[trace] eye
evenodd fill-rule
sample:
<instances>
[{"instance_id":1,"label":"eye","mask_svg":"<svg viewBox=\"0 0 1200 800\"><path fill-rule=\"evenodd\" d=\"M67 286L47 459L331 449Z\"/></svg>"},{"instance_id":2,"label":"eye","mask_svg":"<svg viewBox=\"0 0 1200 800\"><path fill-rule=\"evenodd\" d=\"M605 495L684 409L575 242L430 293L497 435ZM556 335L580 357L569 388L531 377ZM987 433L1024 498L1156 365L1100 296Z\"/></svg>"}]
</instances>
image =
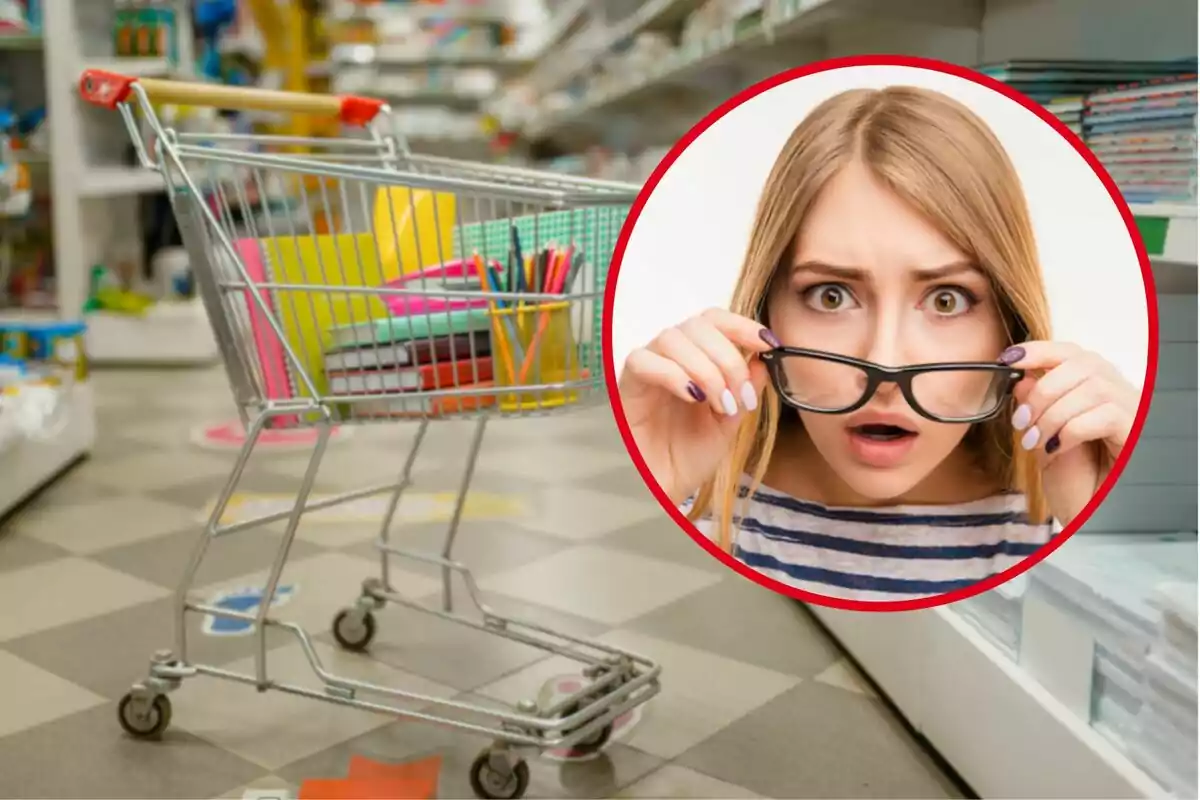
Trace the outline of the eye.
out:
<instances>
[{"instance_id":1,"label":"eye","mask_svg":"<svg viewBox=\"0 0 1200 800\"><path fill-rule=\"evenodd\" d=\"M849 289L841 284L820 284L807 288L802 294L804 301L810 308L822 312L834 312L857 307L857 303Z\"/></svg>"},{"instance_id":2,"label":"eye","mask_svg":"<svg viewBox=\"0 0 1200 800\"><path fill-rule=\"evenodd\" d=\"M926 308L939 316L952 317L963 314L971 310L976 302L974 296L969 292L959 287L939 287L927 295L924 304Z\"/></svg>"}]
</instances>

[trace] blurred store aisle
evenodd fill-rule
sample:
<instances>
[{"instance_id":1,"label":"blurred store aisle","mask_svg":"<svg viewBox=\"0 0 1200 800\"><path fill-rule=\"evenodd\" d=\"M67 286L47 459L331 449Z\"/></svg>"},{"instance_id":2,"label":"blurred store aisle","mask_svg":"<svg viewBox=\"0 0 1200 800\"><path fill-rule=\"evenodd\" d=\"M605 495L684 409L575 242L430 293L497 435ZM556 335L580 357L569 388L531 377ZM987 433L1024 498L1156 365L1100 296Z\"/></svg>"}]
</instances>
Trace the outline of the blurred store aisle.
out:
<instances>
[{"instance_id":1,"label":"blurred store aisle","mask_svg":"<svg viewBox=\"0 0 1200 800\"><path fill-rule=\"evenodd\" d=\"M664 663L664 691L600 758L583 762L535 761L529 797L950 797L959 791L856 675L839 650L799 607L725 571L665 519L629 464L606 407L562 418L494 423L489 432L456 556L472 565L499 607L644 652ZM105 372L96 376L101 431L96 453L0 529L0 797L242 797L255 788L297 788L305 779L343 776L352 753L392 762L434 754L442 756L441 797L470 797L466 769L483 742L435 728L210 679L197 679L173 695L174 721L161 743L133 742L118 729L114 704L144 672L151 653L171 644L170 599L202 515L228 473L234 456L192 444L193 428L230 419L233 408L220 372ZM537 661L538 654L407 610L384 609L371 659L338 651L327 629L333 613L353 599L363 578L374 574L372 505L364 504L346 514L311 519L301 527L284 580L292 593L278 614L308 625L329 668L436 696L529 694L558 675L554 661ZM433 545L468 441L469 425L436 425L418 469L403 537ZM316 492L359 486L397 471L410 429L360 429L331 446ZM203 595L246 589L274 554L279 528L223 538L199 575ZM297 485L307 457L295 450L259 455L242 489L241 506L271 504ZM204 631L195 620L192 657L213 665L247 664L253 640L228 630ZM410 566L393 574L399 590L417 598L437 599L436 572ZM312 682L296 644L274 640L269 663L287 677Z\"/></svg>"}]
</instances>

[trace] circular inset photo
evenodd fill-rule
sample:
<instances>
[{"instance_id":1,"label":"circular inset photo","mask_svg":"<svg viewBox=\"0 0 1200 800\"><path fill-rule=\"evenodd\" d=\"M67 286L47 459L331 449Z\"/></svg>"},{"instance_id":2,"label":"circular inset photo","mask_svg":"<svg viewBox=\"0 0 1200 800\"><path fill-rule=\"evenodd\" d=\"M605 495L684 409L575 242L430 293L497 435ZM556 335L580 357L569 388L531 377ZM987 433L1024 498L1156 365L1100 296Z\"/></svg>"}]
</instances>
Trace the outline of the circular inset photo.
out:
<instances>
[{"instance_id":1,"label":"circular inset photo","mask_svg":"<svg viewBox=\"0 0 1200 800\"><path fill-rule=\"evenodd\" d=\"M728 566L775 590L816 604L864 610L911 610L963 599L1010 580L1049 554L1087 520L1120 476L1149 408L1157 349L1157 312L1152 273L1129 210L1097 160L1065 126L1031 100L970 70L925 60L869 57L826 62L777 76L726 102L677 144L648 181L627 221L608 282L606 335L610 399L629 452L652 491L683 529Z\"/></svg>"}]
</instances>

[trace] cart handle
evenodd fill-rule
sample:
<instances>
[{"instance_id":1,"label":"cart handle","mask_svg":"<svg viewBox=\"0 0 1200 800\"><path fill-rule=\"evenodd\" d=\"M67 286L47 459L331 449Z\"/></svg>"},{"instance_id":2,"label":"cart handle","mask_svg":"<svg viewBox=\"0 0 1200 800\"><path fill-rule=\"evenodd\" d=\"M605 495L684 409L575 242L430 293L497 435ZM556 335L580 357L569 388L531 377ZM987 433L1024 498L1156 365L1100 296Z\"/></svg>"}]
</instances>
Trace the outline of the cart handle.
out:
<instances>
[{"instance_id":1,"label":"cart handle","mask_svg":"<svg viewBox=\"0 0 1200 800\"><path fill-rule=\"evenodd\" d=\"M332 116L337 116L345 124L360 127L367 125L378 115L384 104L382 100L350 95L333 95L226 86L204 83L138 78L96 69L87 69L82 74L79 85L80 94L87 102L111 109L126 101L136 82L150 101L171 104Z\"/></svg>"}]
</instances>

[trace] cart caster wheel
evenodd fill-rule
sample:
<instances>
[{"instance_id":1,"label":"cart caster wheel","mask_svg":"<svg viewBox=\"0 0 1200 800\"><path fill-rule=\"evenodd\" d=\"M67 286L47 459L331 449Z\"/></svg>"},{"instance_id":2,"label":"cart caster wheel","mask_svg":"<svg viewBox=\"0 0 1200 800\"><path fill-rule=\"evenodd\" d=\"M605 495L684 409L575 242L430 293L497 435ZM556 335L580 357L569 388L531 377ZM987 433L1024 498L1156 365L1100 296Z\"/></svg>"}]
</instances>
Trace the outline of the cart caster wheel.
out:
<instances>
[{"instance_id":1,"label":"cart caster wheel","mask_svg":"<svg viewBox=\"0 0 1200 800\"><path fill-rule=\"evenodd\" d=\"M522 797L527 789L530 778L529 768L525 760L518 761L509 772L502 772L494 768L491 762L491 752L485 749L472 764L469 777L471 786L477 797L483 800L516 800Z\"/></svg>"},{"instance_id":2,"label":"cart caster wheel","mask_svg":"<svg viewBox=\"0 0 1200 800\"><path fill-rule=\"evenodd\" d=\"M172 707L169 698L164 695L155 696L144 712L139 713L135 705L133 693L128 693L121 700L118 706L118 719L121 726L128 734L136 738L145 739L157 738L169 727L172 714Z\"/></svg>"},{"instance_id":3,"label":"cart caster wheel","mask_svg":"<svg viewBox=\"0 0 1200 800\"><path fill-rule=\"evenodd\" d=\"M347 610L342 610L335 616L332 626L333 636L344 649L357 652L361 652L367 648L375 636L376 628L375 618L371 612L366 612Z\"/></svg>"},{"instance_id":4,"label":"cart caster wheel","mask_svg":"<svg viewBox=\"0 0 1200 800\"><path fill-rule=\"evenodd\" d=\"M569 750L569 757L581 757L591 755L602 749L610 741L614 729L611 721L591 736L573 745ZM562 713L562 717L568 717L576 713L581 707L577 705L573 705L566 708Z\"/></svg>"}]
</instances>

